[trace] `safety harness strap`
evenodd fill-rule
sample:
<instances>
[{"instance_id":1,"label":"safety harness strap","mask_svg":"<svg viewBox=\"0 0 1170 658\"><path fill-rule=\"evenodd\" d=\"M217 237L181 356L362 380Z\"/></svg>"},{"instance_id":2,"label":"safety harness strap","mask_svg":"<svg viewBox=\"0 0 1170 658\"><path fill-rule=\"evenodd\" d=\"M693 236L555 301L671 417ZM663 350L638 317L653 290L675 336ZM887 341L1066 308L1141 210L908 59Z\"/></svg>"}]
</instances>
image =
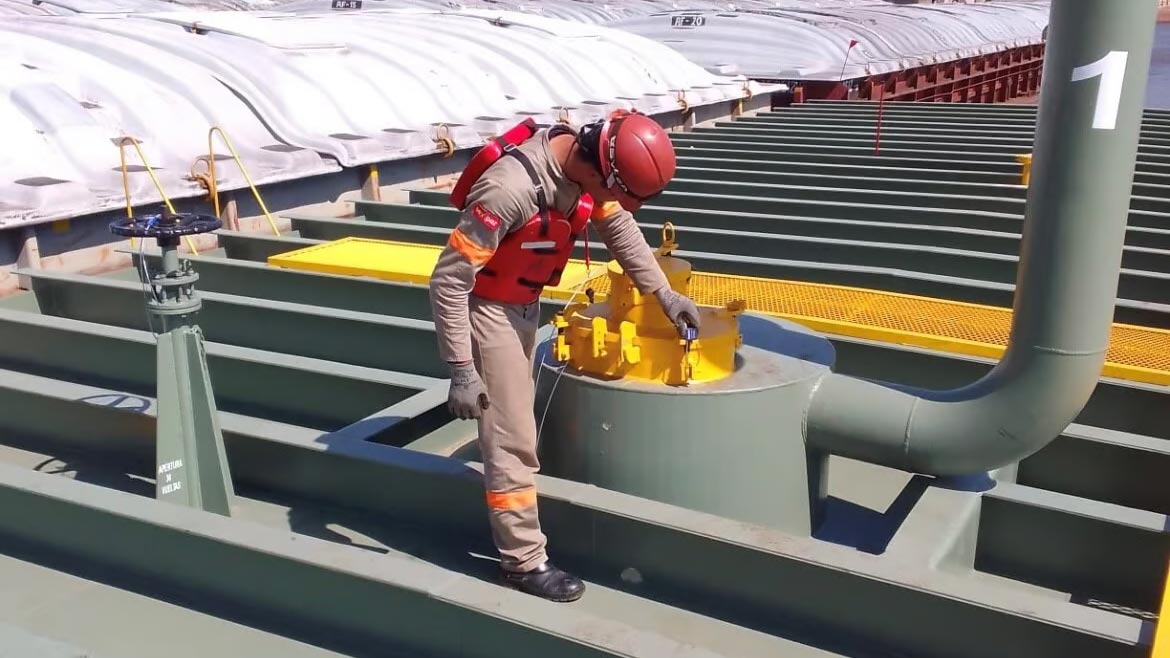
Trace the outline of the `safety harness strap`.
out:
<instances>
[{"instance_id":1,"label":"safety harness strap","mask_svg":"<svg viewBox=\"0 0 1170 658\"><path fill-rule=\"evenodd\" d=\"M538 206L541 218L541 235L543 236L548 234L550 224L549 205L547 201L545 189L530 159L526 156L514 146L509 145L505 149L505 154L515 157L520 162L527 172L536 190Z\"/></svg>"}]
</instances>

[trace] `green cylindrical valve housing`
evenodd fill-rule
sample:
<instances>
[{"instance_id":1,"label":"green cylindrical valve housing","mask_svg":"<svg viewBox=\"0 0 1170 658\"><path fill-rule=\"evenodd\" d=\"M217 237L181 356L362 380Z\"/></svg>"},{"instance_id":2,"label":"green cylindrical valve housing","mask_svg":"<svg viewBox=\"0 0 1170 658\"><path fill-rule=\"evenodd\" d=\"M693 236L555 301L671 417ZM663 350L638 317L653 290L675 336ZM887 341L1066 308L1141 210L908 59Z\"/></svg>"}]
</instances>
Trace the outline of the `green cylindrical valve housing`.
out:
<instances>
[{"instance_id":1,"label":"green cylindrical valve housing","mask_svg":"<svg viewBox=\"0 0 1170 658\"><path fill-rule=\"evenodd\" d=\"M828 371L829 364L806 359L811 354L823 357L833 351L827 342L796 325L758 316L744 323L744 345L738 350L734 374L714 382L676 386L636 380L608 380L566 368L548 358L548 344L541 345L536 407L538 423L543 416L539 453L543 473L747 522L764 524L807 536L813 523L809 490L818 488L818 482L810 483L801 428L803 410L815 382Z\"/></svg>"}]
</instances>

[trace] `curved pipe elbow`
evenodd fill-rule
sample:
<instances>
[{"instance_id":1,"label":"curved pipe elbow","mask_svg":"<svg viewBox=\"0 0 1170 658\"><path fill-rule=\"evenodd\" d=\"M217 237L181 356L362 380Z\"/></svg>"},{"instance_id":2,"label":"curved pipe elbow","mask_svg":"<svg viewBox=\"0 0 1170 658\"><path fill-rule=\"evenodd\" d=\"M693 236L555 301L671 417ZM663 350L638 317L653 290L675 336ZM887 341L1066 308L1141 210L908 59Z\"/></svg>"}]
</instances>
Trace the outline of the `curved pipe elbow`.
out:
<instances>
[{"instance_id":1,"label":"curved pipe elbow","mask_svg":"<svg viewBox=\"0 0 1170 658\"><path fill-rule=\"evenodd\" d=\"M1050 11L1051 39L1045 48L1045 72L1034 142L1034 158L1022 231L1010 346L1001 363L984 378L967 387L940 393L910 391L835 375L826 376L814 391L805 418L805 434L810 448L912 471L940 475L971 475L1014 463L1045 447L1075 419L1091 395L1104 364L1116 298L1142 123L1143 101L1154 35L1149 19L1157 12L1154 0L1053 2ZM1115 80L1114 110L1106 113L1088 79L1103 75L1108 66Z\"/></svg>"},{"instance_id":2,"label":"curved pipe elbow","mask_svg":"<svg viewBox=\"0 0 1170 658\"><path fill-rule=\"evenodd\" d=\"M941 476L968 475L1001 468L1031 455L1060 435L1082 410L1096 386L1105 358L1104 351L1074 354L1029 349L1027 353L1010 354L987 376L967 387L944 392L916 391L834 374L826 376L815 389L805 419L806 440L813 449L908 471Z\"/></svg>"}]
</instances>

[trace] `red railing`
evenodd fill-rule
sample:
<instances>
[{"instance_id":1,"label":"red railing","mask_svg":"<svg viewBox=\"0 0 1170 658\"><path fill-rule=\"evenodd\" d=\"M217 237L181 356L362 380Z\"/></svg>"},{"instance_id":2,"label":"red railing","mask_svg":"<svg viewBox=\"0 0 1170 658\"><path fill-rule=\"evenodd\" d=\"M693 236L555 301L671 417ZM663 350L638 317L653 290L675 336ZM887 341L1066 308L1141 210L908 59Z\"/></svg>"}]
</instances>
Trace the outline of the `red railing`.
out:
<instances>
[{"instance_id":1,"label":"red railing","mask_svg":"<svg viewBox=\"0 0 1170 658\"><path fill-rule=\"evenodd\" d=\"M876 89L880 87L886 100L893 101L911 100L929 102L948 97L952 102L1002 102L1019 96L1034 94L1039 88L1044 58L1038 46L1016 51L1032 51L1025 57L1015 51L904 71L898 73L873 76L865 81L856 97L860 99L877 99Z\"/></svg>"},{"instance_id":2,"label":"red railing","mask_svg":"<svg viewBox=\"0 0 1170 658\"><path fill-rule=\"evenodd\" d=\"M1043 64L1044 48L1043 44L1022 47L999 53L943 63L924 66L888 74L877 74L865 79L853 95L842 81L814 81L802 83L795 89L792 98L794 102L816 99L839 100L849 98L867 100L934 102L938 100L949 100L953 102L1002 102L1013 98L1035 94L1039 89Z\"/></svg>"}]
</instances>

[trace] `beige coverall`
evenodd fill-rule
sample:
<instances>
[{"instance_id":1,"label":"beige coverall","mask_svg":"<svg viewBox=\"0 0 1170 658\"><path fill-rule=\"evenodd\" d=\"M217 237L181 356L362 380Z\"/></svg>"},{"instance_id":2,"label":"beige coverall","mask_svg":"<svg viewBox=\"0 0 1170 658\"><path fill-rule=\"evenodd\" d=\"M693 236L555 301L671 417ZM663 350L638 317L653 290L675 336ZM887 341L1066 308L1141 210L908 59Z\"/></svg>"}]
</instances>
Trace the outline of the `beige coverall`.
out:
<instances>
[{"instance_id":1,"label":"beige coverall","mask_svg":"<svg viewBox=\"0 0 1170 658\"><path fill-rule=\"evenodd\" d=\"M529 175L517 159L506 155L489 167L471 189L466 206L436 264L430 283L430 295L441 358L450 363L472 360L488 392L490 406L479 421L479 437L485 472L486 496L494 542L500 553L503 568L514 571L528 571L546 560L546 538L540 529L534 475L539 471L533 376L535 339L539 318L538 302L530 305L501 304L470 295L476 276L507 233L519 228L538 212L536 191ZM642 293L651 294L668 283L632 215L615 202L597 205L591 220L600 237ZM566 178L549 147L548 129L542 130L518 147L532 162L555 209L569 215L582 191L578 185Z\"/></svg>"}]
</instances>

